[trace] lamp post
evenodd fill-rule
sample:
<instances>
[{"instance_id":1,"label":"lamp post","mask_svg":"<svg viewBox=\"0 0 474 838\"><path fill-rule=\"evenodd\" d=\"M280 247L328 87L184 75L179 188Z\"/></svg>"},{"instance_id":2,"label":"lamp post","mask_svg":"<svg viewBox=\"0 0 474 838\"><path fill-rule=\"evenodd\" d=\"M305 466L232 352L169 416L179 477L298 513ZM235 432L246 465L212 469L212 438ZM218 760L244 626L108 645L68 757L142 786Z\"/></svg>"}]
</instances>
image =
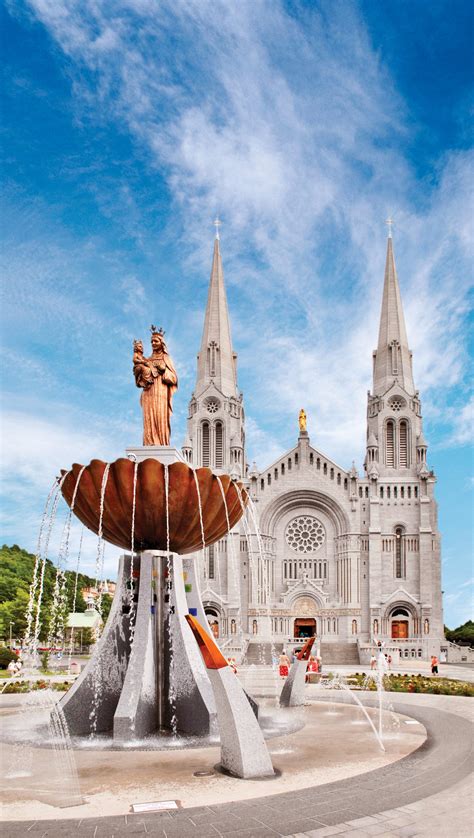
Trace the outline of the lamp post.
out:
<instances>
[{"instance_id":1,"label":"lamp post","mask_svg":"<svg viewBox=\"0 0 474 838\"><path fill-rule=\"evenodd\" d=\"M12 649L12 627L14 624L13 620L12 622L11 620L9 623L9 627L10 645L10 649Z\"/></svg>"}]
</instances>

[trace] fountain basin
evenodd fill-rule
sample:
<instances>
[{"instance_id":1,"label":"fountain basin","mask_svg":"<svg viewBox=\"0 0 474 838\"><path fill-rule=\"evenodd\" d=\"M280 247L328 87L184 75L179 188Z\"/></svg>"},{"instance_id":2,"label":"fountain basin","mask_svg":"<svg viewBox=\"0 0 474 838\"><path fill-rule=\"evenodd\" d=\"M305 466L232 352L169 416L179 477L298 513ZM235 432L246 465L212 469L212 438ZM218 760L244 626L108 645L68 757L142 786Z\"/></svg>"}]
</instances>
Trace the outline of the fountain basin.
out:
<instances>
[{"instance_id":1,"label":"fountain basin","mask_svg":"<svg viewBox=\"0 0 474 838\"><path fill-rule=\"evenodd\" d=\"M156 459L149 458L139 463L120 457L110 467L103 499L102 534L105 540L125 550L131 550L135 469L136 479L134 529L134 550L156 550L187 554L201 549L218 541L241 519L247 499L247 494L241 483L236 483L227 475L217 476L208 468L191 469L186 463L176 462L166 467ZM60 489L69 507L75 495L73 512L87 528L99 535L102 485L107 462L95 459L81 472L83 466L76 463L69 472L62 470L61 475L64 479ZM168 504L166 497L165 472L168 468Z\"/></svg>"}]
</instances>

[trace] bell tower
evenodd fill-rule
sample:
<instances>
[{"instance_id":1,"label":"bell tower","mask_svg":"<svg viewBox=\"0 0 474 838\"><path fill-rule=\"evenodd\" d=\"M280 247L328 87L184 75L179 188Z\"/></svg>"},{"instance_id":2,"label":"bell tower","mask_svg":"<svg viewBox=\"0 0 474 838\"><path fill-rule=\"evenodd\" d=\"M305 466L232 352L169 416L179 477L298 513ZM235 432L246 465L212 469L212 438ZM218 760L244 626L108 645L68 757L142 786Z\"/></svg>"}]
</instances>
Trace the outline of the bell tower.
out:
<instances>
[{"instance_id":1,"label":"bell tower","mask_svg":"<svg viewBox=\"0 0 474 838\"><path fill-rule=\"evenodd\" d=\"M208 466L218 473L225 472L240 478L246 474L244 417L243 398L237 386L237 356L232 347L230 324L220 248L219 222L217 218L215 222L216 229L211 272L201 345L197 358L197 375L195 388L189 403L189 408L186 439L182 449L184 458L193 467Z\"/></svg>"},{"instance_id":2,"label":"bell tower","mask_svg":"<svg viewBox=\"0 0 474 838\"><path fill-rule=\"evenodd\" d=\"M434 495L435 476L426 463L427 445L424 439L420 397L414 383L411 352L409 348L394 254L390 220L388 237L378 343L373 355L373 393L368 392L367 424L366 475L370 482L369 508L363 515L368 528L368 600L370 604L369 635L376 638L381 636L388 640L410 640L423 647L425 656L439 651L439 642L443 635L441 592L441 563L436 501Z\"/></svg>"},{"instance_id":3,"label":"bell tower","mask_svg":"<svg viewBox=\"0 0 474 838\"><path fill-rule=\"evenodd\" d=\"M409 348L398 279L396 269L391 231L388 238L381 313L377 348L373 354L373 390L368 395L366 472L374 479L378 476L391 480L394 476L416 479L423 464L426 469L426 447L422 433L421 405L418 392L415 388L412 367L412 354ZM421 440L423 451L419 450Z\"/></svg>"}]
</instances>

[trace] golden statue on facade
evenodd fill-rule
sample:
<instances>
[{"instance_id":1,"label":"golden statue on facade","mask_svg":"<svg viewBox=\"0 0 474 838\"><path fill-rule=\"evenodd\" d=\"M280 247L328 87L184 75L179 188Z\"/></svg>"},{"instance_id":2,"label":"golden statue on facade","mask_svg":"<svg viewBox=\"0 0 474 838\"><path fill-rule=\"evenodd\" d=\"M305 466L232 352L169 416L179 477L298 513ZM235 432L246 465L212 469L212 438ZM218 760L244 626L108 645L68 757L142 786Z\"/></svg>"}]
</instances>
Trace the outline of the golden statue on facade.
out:
<instances>
[{"instance_id":1,"label":"golden statue on facade","mask_svg":"<svg viewBox=\"0 0 474 838\"><path fill-rule=\"evenodd\" d=\"M301 408L298 419L299 423L299 427L300 433L302 432L306 432L307 428L306 426L307 424L307 416L305 410Z\"/></svg>"},{"instance_id":2,"label":"golden statue on facade","mask_svg":"<svg viewBox=\"0 0 474 838\"><path fill-rule=\"evenodd\" d=\"M172 397L178 386L178 378L172 361L167 351L163 330L151 325L151 339L152 353L150 357L146 358L143 353L143 342L139 340L134 340L133 369L136 385L143 390L140 401L143 412L143 446L151 445L168 446L170 442L170 422L172 410Z\"/></svg>"}]
</instances>

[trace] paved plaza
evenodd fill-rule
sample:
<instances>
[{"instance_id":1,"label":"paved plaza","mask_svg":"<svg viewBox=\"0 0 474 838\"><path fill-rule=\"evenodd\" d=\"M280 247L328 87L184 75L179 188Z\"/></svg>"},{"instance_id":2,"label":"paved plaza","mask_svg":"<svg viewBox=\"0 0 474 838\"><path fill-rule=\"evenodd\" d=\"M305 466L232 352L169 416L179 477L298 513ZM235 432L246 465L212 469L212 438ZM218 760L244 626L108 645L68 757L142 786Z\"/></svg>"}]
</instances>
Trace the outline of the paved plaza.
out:
<instances>
[{"instance_id":1,"label":"paved plaza","mask_svg":"<svg viewBox=\"0 0 474 838\"><path fill-rule=\"evenodd\" d=\"M231 803L201 806L144 815L127 814L113 817L12 822L4 824L5 837L54 838L73 836L95 838L109 838L140 834L166 838L262 838L269 836L326 836L343 834L355 838L374 835L387 836L429 836L442 835L446 838L472 835L472 702L470 698L414 694L392 695L394 711L418 720L427 730L427 739L419 748L402 759L387 766L339 781Z\"/></svg>"}]
</instances>

